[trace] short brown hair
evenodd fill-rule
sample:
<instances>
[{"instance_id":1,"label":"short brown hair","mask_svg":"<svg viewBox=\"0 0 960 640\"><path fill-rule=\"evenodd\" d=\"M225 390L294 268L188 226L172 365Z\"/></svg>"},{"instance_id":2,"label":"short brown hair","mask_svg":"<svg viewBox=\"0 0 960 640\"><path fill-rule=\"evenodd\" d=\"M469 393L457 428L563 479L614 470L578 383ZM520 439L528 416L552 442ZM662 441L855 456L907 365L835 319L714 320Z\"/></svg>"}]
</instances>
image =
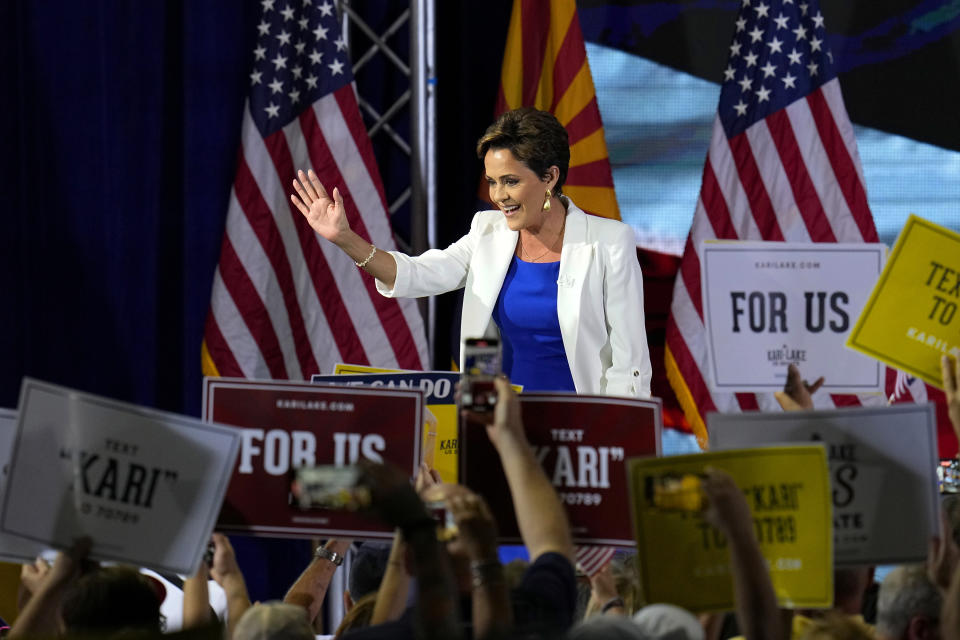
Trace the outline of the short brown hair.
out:
<instances>
[{"instance_id":1,"label":"short brown hair","mask_svg":"<svg viewBox=\"0 0 960 640\"><path fill-rule=\"evenodd\" d=\"M569 140L567 132L553 114L530 107L522 107L504 113L488 127L477 143L477 155L482 161L490 149L508 149L516 159L542 178L547 175L550 166L558 166L559 175L554 191L559 196L567 175L570 157Z\"/></svg>"},{"instance_id":2,"label":"short brown hair","mask_svg":"<svg viewBox=\"0 0 960 640\"><path fill-rule=\"evenodd\" d=\"M161 599L153 581L147 576L128 566L112 566L98 569L81 577L66 592L61 609L61 615L68 634L105 635L118 630L137 630L157 633L162 632Z\"/></svg>"}]
</instances>

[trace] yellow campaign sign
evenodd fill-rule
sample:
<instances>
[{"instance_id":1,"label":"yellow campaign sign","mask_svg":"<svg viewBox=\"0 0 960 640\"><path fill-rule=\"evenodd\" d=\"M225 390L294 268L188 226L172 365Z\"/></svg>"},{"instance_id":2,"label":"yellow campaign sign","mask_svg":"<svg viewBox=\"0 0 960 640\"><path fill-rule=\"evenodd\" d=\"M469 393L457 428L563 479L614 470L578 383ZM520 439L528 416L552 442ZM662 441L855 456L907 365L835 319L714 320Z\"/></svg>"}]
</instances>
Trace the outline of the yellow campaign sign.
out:
<instances>
[{"instance_id":1,"label":"yellow campaign sign","mask_svg":"<svg viewBox=\"0 0 960 640\"><path fill-rule=\"evenodd\" d=\"M911 214L900 234L889 259L872 293L848 338L846 345L923 380L932 385L942 389L940 360L943 354L960 357L960 314L956 313L960 300L960 234Z\"/></svg>"},{"instance_id":2,"label":"yellow campaign sign","mask_svg":"<svg viewBox=\"0 0 960 640\"><path fill-rule=\"evenodd\" d=\"M661 458L636 458L628 461L632 510L644 600L648 603L660 602L671 603L697 612L733 609L734 595L729 554L725 537L702 517L704 502L699 477L708 466L726 471L743 491L752 512L755 533L769 568L779 604L786 608L826 608L832 606L833 592L832 508L826 454L822 444L714 452Z\"/></svg>"},{"instance_id":3,"label":"yellow campaign sign","mask_svg":"<svg viewBox=\"0 0 960 640\"><path fill-rule=\"evenodd\" d=\"M423 434L423 461L438 471L443 481L447 483L456 483L458 476L458 416L457 407L453 400L452 388L449 397L438 403L426 402L428 412ZM423 372L404 370L377 368L369 366L339 363L334 366L334 375L393 374L416 374L427 376L434 373L460 377L458 373L446 372Z\"/></svg>"},{"instance_id":4,"label":"yellow campaign sign","mask_svg":"<svg viewBox=\"0 0 960 640\"><path fill-rule=\"evenodd\" d=\"M380 368L362 365L347 364L341 363L337 363L334 368L334 375L355 374L384 373L414 373L414 371L409 370Z\"/></svg>"}]
</instances>

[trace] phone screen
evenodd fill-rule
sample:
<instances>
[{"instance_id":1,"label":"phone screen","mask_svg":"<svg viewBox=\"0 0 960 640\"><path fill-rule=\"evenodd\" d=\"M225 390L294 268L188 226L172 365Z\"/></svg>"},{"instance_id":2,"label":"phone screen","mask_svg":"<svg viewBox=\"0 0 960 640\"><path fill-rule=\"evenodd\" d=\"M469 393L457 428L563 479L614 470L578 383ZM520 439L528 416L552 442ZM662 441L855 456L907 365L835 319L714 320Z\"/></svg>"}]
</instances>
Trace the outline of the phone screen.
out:
<instances>
[{"instance_id":1,"label":"phone screen","mask_svg":"<svg viewBox=\"0 0 960 640\"><path fill-rule=\"evenodd\" d=\"M303 467L296 469L291 490L297 505L303 509L341 509L354 510L365 507L369 502L369 492L361 483L361 470L355 466L320 465L313 467Z\"/></svg>"},{"instance_id":2,"label":"phone screen","mask_svg":"<svg viewBox=\"0 0 960 640\"><path fill-rule=\"evenodd\" d=\"M941 459L937 467L937 471L939 490L941 494L946 493L956 493L960 492L960 466L955 458L949 459Z\"/></svg>"},{"instance_id":3,"label":"phone screen","mask_svg":"<svg viewBox=\"0 0 960 640\"><path fill-rule=\"evenodd\" d=\"M502 357L499 339L472 338L466 340L464 346L464 369L461 379L461 405L471 410L483 412L492 410L496 403L496 395L493 383L493 378L501 372Z\"/></svg>"}]
</instances>

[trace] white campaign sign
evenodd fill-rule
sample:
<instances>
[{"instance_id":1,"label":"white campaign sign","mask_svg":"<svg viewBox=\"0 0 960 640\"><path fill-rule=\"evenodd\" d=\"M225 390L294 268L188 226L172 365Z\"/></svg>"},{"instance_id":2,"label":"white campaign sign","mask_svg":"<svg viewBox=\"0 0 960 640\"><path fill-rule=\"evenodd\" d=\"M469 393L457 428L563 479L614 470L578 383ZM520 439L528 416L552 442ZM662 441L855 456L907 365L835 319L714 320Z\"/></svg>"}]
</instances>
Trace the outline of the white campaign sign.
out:
<instances>
[{"instance_id":1,"label":"white campaign sign","mask_svg":"<svg viewBox=\"0 0 960 640\"><path fill-rule=\"evenodd\" d=\"M775 413L707 414L710 450L740 449L773 444L796 444L822 441L827 447L832 485L835 563L844 565L893 564L924 561L928 551L928 540L938 531L939 499L936 469L938 465L935 406L931 404L921 405L904 404L887 407L855 408L821 411L796 411Z\"/></svg>"},{"instance_id":2,"label":"white campaign sign","mask_svg":"<svg viewBox=\"0 0 960 640\"><path fill-rule=\"evenodd\" d=\"M860 244L705 241L701 246L701 273L704 320L708 337L708 383L712 390L734 392L768 392L783 388L788 364L797 364L810 381L825 375L824 389L834 393L883 391L884 365L843 345L884 266L885 248L883 244Z\"/></svg>"},{"instance_id":3,"label":"white campaign sign","mask_svg":"<svg viewBox=\"0 0 960 640\"><path fill-rule=\"evenodd\" d=\"M0 533L22 537L47 546L66 549L76 537L88 536L93 540L92 558L114 560L174 573L193 574L198 567L220 509L238 453L241 436L236 429L112 400L25 378L21 389L19 412L0 518Z\"/></svg>"},{"instance_id":4,"label":"white campaign sign","mask_svg":"<svg viewBox=\"0 0 960 640\"><path fill-rule=\"evenodd\" d=\"M9 464L16 433L17 412L0 408L0 468L3 472L0 476L0 502L5 492L9 470ZM4 533L0 533L0 560L14 563L31 562L47 547L34 541Z\"/></svg>"}]
</instances>

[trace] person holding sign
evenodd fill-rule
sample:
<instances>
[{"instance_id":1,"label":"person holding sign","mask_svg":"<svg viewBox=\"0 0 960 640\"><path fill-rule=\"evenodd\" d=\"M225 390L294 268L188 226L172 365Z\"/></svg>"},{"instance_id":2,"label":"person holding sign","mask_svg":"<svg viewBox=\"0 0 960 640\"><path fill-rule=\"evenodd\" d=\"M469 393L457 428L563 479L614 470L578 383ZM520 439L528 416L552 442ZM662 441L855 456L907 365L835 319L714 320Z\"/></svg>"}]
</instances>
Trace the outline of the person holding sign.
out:
<instances>
[{"instance_id":1,"label":"person holding sign","mask_svg":"<svg viewBox=\"0 0 960 640\"><path fill-rule=\"evenodd\" d=\"M539 637L560 637L571 626L576 602L576 588L571 531L562 505L550 480L538 462L524 431L518 398L505 377L495 378L497 405L492 413L464 413L474 428L485 430L500 459L507 481L522 539L529 551L531 560L517 588L507 593L505 573L496 553L495 521L483 499L462 486L440 484L424 493L434 506L442 504L458 525L458 539L448 542L446 547L459 589L427 591L430 582L418 566L417 607L428 607L440 592L445 597L460 594L462 610L471 612L474 636L519 637L535 634ZM398 620L353 632L350 637L360 640L373 640L415 637L413 611L408 609ZM437 528L435 521L425 523L418 517L403 535L408 544L416 542L410 535L433 536ZM395 505L392 497L379 498L374 490L374 501L380 500L391 514L424 509L423 504ZM436 488L436 503L431 495Z\"/></svg>"},{"instance_id":2,"label":"person holding sign","mask_svg":"<svg viewBox=\"0 0 960 640\"><path fill-rule=\"evenodd\" d=\"M728 473L719 469L707 468L702 486L706 499L705 520L725 535L729 548L738 624L746 639L761 638L772 640L785 638L773 584L756 536L752 515L744 494Z\"/></svg>"},{"instance_id":3,"label":"person holding sign","mask_svg":"<svg viewBox=\"0 0 960 640\"><path fill-rule=\"evenodd\" d=\"M644 327L642 277L631 227L618 221L587 215L562 193L570 156L567 132L551 113L525 107L503 113L478 141L477 153L484 163L490 198L499 208L475 214L468 234L443 250L430 250L417 257L380 251L351 229L342 195L335 187L330 196L314 171L299 172L291 199L317 233L341 248L358 266L376 278L378 291L387 297L423 297L465 288L460 340L492 335L498 328L504 351L504 373L527 390L569 391L646 398L650 396L651 364Z\"/></svg>"},{"instance_id":4,"label":"person holding sign","mask_svg":"<svg viewBox=\"0 0 960 640\"><path fill-rule=\"evenodd\" d=\"M946 354L941 357L941 364L942 384L949 417L953 428L954 434L960 441L960 358L952 358Z\"/></svg>"}]
</instances>

